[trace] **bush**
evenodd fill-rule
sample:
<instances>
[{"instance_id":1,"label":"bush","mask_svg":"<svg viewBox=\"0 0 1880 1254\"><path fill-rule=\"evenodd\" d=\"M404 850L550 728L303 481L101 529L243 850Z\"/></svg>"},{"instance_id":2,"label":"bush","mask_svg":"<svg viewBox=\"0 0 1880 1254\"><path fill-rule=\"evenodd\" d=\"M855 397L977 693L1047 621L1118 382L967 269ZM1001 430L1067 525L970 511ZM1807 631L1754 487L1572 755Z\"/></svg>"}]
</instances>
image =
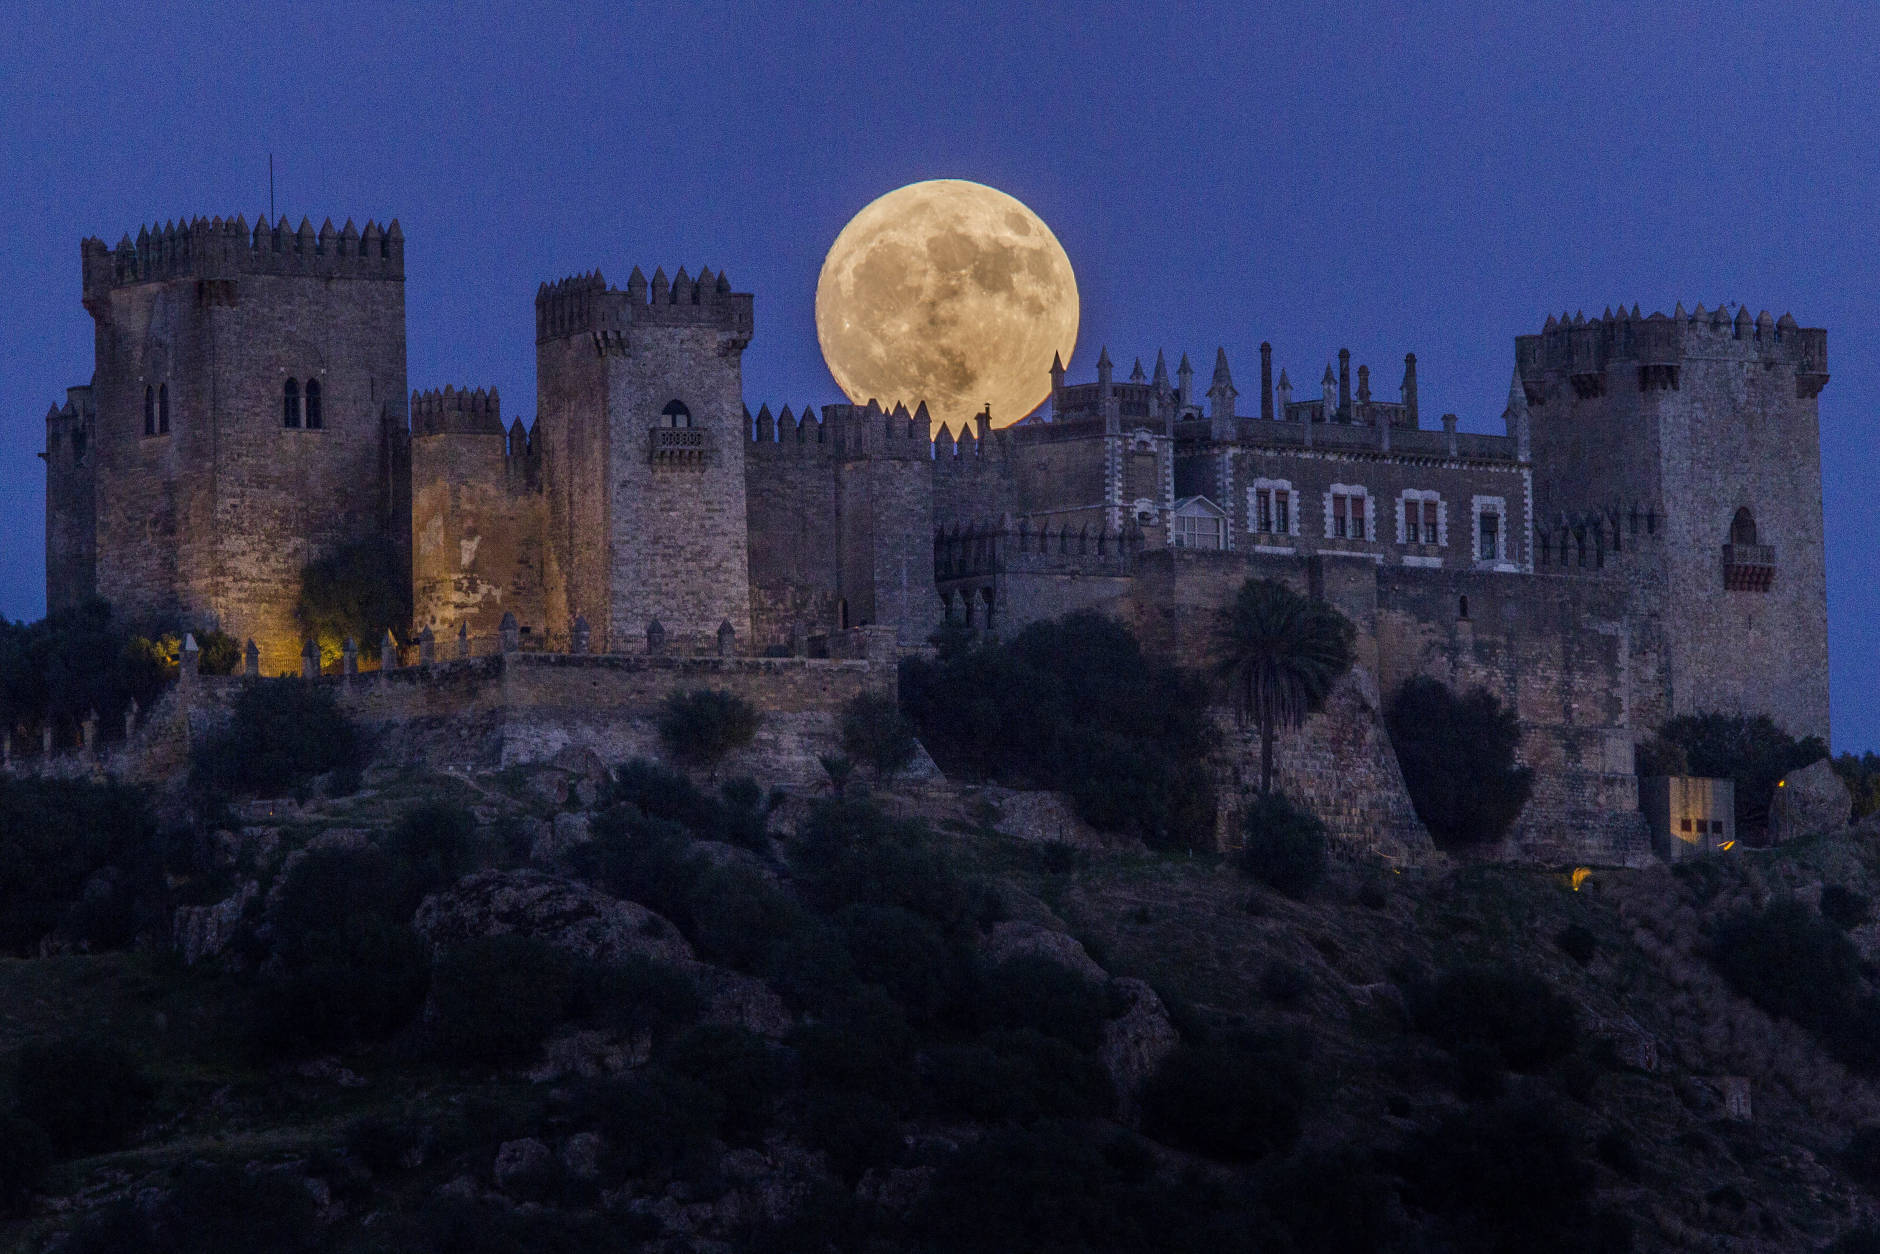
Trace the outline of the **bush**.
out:
<instances>
[{"instance_id":1,"label":"bush","mask_svg":"<svg viewBox=\"0 0 1880 1254\"><path fill-rule=\"evenodd\" d=\"M295 616L302 629L317 645L323 666L331 666L340 658L345 640L354 639L363 654L372 656L388 631L405 631L411 621L410 576L389 538L372 538L342 548L303 568Z\"/></svg>"},{"instance_id":2,"label":"bush","mask_svg":"<svg viewBox=\"0 0 1880 1254\"><path fill-rule=\"evenodd\" d=\"M574 860L577 870L615 895L645 905L684 930L689 930L694 887L711 865L691 850L692 839L685 828L675 823L647 817L632 805L617 805L601 812L592 823L593 840L575 849Z\"/></svg>"},{"instance_id":3,"label":"bush","mask_svg":"<svg viewBox=\"0 0 1880 1254\"><path fill-rule=\"evenodd\" d=\"M848 906L835 919L853 961L854 976L862 981L881 986L916 1021L926 1021L938 1016L957 994L961 984L961 962L934 923L900 907L860 904Z\"/></svg>"},{"instance_id":4,"label":"bush","mask_svg":"<svg viewBox=\"0 0 1880 1254\"><path fill-rule=\"evenodd\" d=\"M1761 910L1743 909L1723 918L1713 931L1710 960L1735 991L1771 1013L1819 1031L1832 1030L1860 990L1860 957L1847 935L1793 898L1780 898Z\"/></svg>"},{"instance_id":5,"label":"bush","mask_svg":"<svg viewBox=\"0 0 1880 1254\"><path fill-rule=\"evenodd\" d=\"M1515 763L1521 730L1514 713L1483 688L1459 697L1437 680L1416 676L1402 685L1386 709L1386 723L1414 808L1438 845L1451 848L1491 845L1503 840L1524 806L1532 789L1533 771Z\"/></svg>"},{"instance_id":6,"label":"bush","mask_svg":"<svg viewBox=\"0 0 1880 1254\"><path fill-rule=\"evenodd\" d=\"M550 1029L562 1018L572 995L572 965L568 957L542 940L516 935L499 935L474 939L448 952L438 963L432 979L432 1006L436 1017L430 1026L434 1048L442 1056L471 1064L498 1065L526 1063L533 1056Z\"/></svg>"},{"instance_id":7,"label":"bush","mask_svg":"<svg viewBox=\"0 0 1880 1254\"><path fill-rule=\"evenodd\" d=\"M462 806L440 802L424 803L403 815L382 843L391 865L391 908L396 915L409 916L427 895L447 887L479 867L483 857L473 814Z\"/></svg>"},{"instance_id":8,"label":"bush","mask_svg":"<svg viewBox=\"0 0 1880 1254\"><path fill-rule=\"evenodd\" d=\"M1283 959L1275 958L1268 962L1261 975L1259 987L1262 995L1277 1004L1290 1005L1298 1001L1310 992L1313 982L1310 974L1304 967Z\"/></svg>"},{"instance_id":9,"label":"bush","mask_svg":"<svg viewBox=\"0 0 1880 1254\"><path fill-rule=\"evenodd\" d=\"M632 1035L646 1033L657 1043L693 1024L702 1009L698 989L689 974L667 963L639 955L631 955L617 963L586 962L576 964L567 1014L570 1019Z\"/></svg>"},{"instance_id":10,"label":"bush","mask_svg":"<svg viewBox=\"0 0 1880 1254\"><path fill-rule=\"evenodd\" d=\"M1641 777L1660 776L1687 776L1691 774L1689 759L1683 747L1657 734L1635 746L1635 773Z\"/></svg>"},{"instance_id":11,"label":"bush","mask_svg":"<svg viewBox=\"0 0 1880 1254\"><path fill-rule=\"evenodd\" d=\"M285 945L280 966L261 975L255 990L254 1046L263 1057L278 1053L340 1048L385 1040L409 1023L424 1001L430 974L430 959L424 943L411 928L375 913L335 917L317 930L298 935Z\"/></svg>"},{"instance_id":12,"label":"bush","mask_svg":"<svg viewBox=\"0 0 1880 1254\"><path fill-rule=\"evenodd\" d=\"M1327 841L1325 828L1315 815L1293 804L1282 794L1276 792L1254 797L1248 804L1243 824L1244 843L1241 859L1242 868L1256 879L1284 895L1296 899L1306 898L1322 879L1327 865Z\"/></svg>"},{"instance_id":13,"label":"bush","mask_svg":"<svg viewBox=\"0 0 1880 1254\"><path fill-rule=\"evenodd\" d=\"M725 1100L708 1086L654 1064L596 1087L587 1094L582 1107L593 1112L598 1127L612 1148L616 1168L629 1177L648 1175L666 1178L694 1175L716 1164L712 1144L725 1113Z\"/></svg>"},{"instance_id":14,"label":"bush","mask_svg":"<svg viewBox=\"0 0 1880 1254\"><path fill-rule=\"evenodd\" d=\"M763 1038L741 1027L703 1023L676 1037L661 1054L659 1061L675 1074L702 1086L722 1102L721 1131L727 1140L741 1144L754 1144L771 1124L776 1102L784 1087L784 1073L780 1057Z\"/></svg>"},{"instance_id":15,"label":"bush","mask_svg":"<svg viewBox=\"0 0 1880 1254\"><path fill-rule=\"evenodd\" d=\"M756 973L766 969L782 946L812 923L808 912L791 895L754 870L739 866L724 866L705 872L694 884L688 912L691 921L690 938L712 960L741 971Z\"/></svg>"},{"instance_id":16,"label":"bush","mask_svg":"<svg viewBox=\"0 0 1880 1254\"><path fill-rule=\"evenodd\" d=\"M1595 1152L1601 1162L1625 1179L1632 1181L1639 1181L1644 1176L1644 1164L1638 1152L1636 1140L1628 1130L1620 1127L1612 1127L1601 1133L1595 1143Z\"/></svg>"},{"instance_id":17,"label":"bush","mask_svg":"<svg viewBox=\"0 0 1880 1254\"><path fill-rule=\"evenodd\" d=\"M51 1142L43 1130L29 1120L15 1116L0 1115L0 1218L22 1217L29 1208L32 1195L42 1181L52 1162Z\"/></svg>"},{"instance_id":18,"label":"bush","mask_svg":"<svg viewBox=\"0 0 1880 1254\"><path fill-rule=\"evenodd\" d=\"M1557 946L1582 967L1589 965L1596 954L1598 942L1591 930L1580 924L1570 924L1556 935Z\"/></svg>"},{"instance_id":19,"label":"bush","mask_svg":"<svg viewBox=\"0 0 1880 1254\"><path fill-rule=\"evenodd\" d=\"M989 1029L1027 1029L1060 1039L1081 1050L1092 1051L1097 1047L1109 1009L1108 993L1102 985L1052 959L1036 955L1023 954L980 968L975 1008L983 1026Z\"/></svg>"},{"instance_id":20,"label":"bush","mask_svg":"<svg viewBox=\"0 0 1880 1254\"><path fill-rule=\"evenodd\" d=\"M658 720L659 736L668 754L683 765L714 773L721 761L733 751L751 744L760 721L759 712L748 702L728 691L698 689L671 694L664 702Z\"/></svg>"},{"instance_id":21,"label":"bush","mask_svg":"<svg viewBox=\"0 0 1880 1254\"><path fill-rule=\"evenodd\" d=\"M223 797L236 795L281 796L300 791L315 777L328 772L355 774L366 763L363 742L353 722L338 708L333 690L292 677L245 682L236 698L230 725L210 738L191 760L191 787L200 796Z\"/></svg>"},{"instance_id":22,"label":"bush","mask_svg":"<svg viewBox=\"0 0 1880 1254\"><path fill-rule=\"evenodd\" d=\"M1141 1098L1143 1132L1165 1144L1224 1161L1251 1161L1290 1147L1298 1137L1300 1122L1295 1096L1297 1086L1288 1066L1253 1050L1221 1046L1184 1046L1171 1053L1144 1087Z\"/></svg>"},{"instance_id":23,"label":"bush","mask_svg":"<svg viewBox=\"0 0 1880 1254\"><path fill-rule=\"evenodd\" d=\"M885 781L912 762L917 746L912 724L903 716L894 697L886 692L861 692L847 702L842 713L841 732L844 751L850 759L868 765L878 781Z\"/></svg>"},{"instance_id":24,"label":"bush","mask_svg":"<svg viewBox=\"0 0 1880 1254\"><path fill-rule=\"evenodd\" d=\"M0 726L36 734L49 716L60 745L75 743L81 722L92 710L98 713L100 737L115 740L131 700L148 709L176 674L176 653L181 635L170 634L160 643L116 618L107 602L95 599L78 606L58 611L35 623L12 623L0 618Z\"/></svg>"},{"instance_id":25,"label":"bush","mask_svg":"<svg viewBox=\"0 0 1880 1254\"><path fill-rule=\"evenodd\" d=\"M27 956L49 932L61 931L97 950L128 945L141 928L167 928L162 921L168 914L164 875L158 861L158 832L145 800L134 788L68 781L39 781L0 778L0 951Z\"/></svg>"},{"instance_id":26,"label":"bush","mask_svg":"<svg viewBox=\"0 0 1880 1254\"><path fill-rule=\"evenodd\" d=\"M869 1168L892 1164L903 1145L893 1106L875 1096L860 1092L819 1090L799 1095L790 1122L806 1146L824 1152L835 1175L852 1185Z\"/></svg>"},{"instance_id":27,"label":"bush","mask_svg":"<svg viewBox=\"0 0 1880 1254\"><path fill-rule=\"evenodd\" d=\"M154 1089L135 1059L122 1048L94 1041L69 1038L29 1043L20 1050L16 1063L15 1094L18 1114L42 1130L54 1154L61 1159L121 1149L148 1116Z\"/></svg>"},{"instance_id":28,"label":"bush","mask_svg":"<svg viewBox=\"0 0 1880 1254\"><path fill-rule=\"evenodd\" d=\"M1026 1122L1043 1117L1079 1119L1108 1117L1114 1111L1115 1095L1108 1074L1094 1058L1057 1038L1027 1029L988 1033L973 1044L935 1046L924 1054L924 1071L931 1107L938 1117L965 1119L983 1123Z\"/></svg>"},{"instance_id":29,"label":"bush","mask_svg":"<svg viewBox=\"0 0 1880 1254\"><path fill-rule=\"evenodd\" d=\"M1417 1026L1453 1051L1472 1045L1494 1049L1508 1068L1523 1072L1536 1071L1572 1052L1579 1038L1578 1016L1572 1002L1539 977L1514 968L1473 966L1454 969L1413 994L1412 1009Z\"/></svg>"},{"instance_id":30,"label":"bush","mask_svg":"<svg viewBox=\"0 0 1880 1254\"><path fill-rule=\"evenodd\" d=\"M1691 775L1734 780L1737 828L1745 837L1765 832L1777 782L1789 772L1829 756L1827 746L1818 736L1797 739L1781 731L1768 715L1749 717L1713 713L1681 716L1667 721L1657 735L1684 750Z\"/></svg>"},{"instance_id":31,"label":"bush","mask_svg":"<svg viewBox=\"0 0 1880 1254\"><path fill-rule=\"evenodd\" d=\"M150 1254L288 1254L320 1248L313 1196L301 1181L282 1171L250 1171L236 1166L195 1163L180 1169L172 1186L153 1200L126 1201L110 1207L81 1224L61 1250L68 1254L117 1254L128 1249Z\"/></svg>"},{"instance_id":32,"label":"bush","mask_svg":"<svg viewBox=\"0 0 1880 1254\"><path fill-rule=\"evenodd\" d=\"M790 1037L801 1063L805 1084L826 1091L856 1091L890 1102L905 1101L912 1086L912 1064L915 1039L901 1010L878 989L864 989L820 1021L800 1027Z\"/></svg>"},{"instance_id":33,"label":"bush","mask_svg":"<svg viewBox=\"0 0 1880 1254\"><path fill-rule=\"evenodd\" d=\"M1607 1217L1587 1212L1595 1177L1578 1139L1556 1112L1540 1105L1510 1109L1458 1112L1416 1138L1403 1155L1403 1168L1416 1206L1471 1226L1485 1248L1561 1251L1618 1251L1630 1248L1629 1230Z\"/></svg>"},{"instance_id":34,"label":"bush","mask_svg":"<svg viewBox=\"0 0 1880 1254\"><path fill-rule=\"evenodd\" d=\"M970 642L955 635L943 640L937 660L907 659L901 664L902 705L926 746L949 776L1066 791L1080 816L1100 828L1134 836L1157 848L1198 848L1211 842L1215 809L1214 782L1202 766L1216 739L1205 685L1193 674L1149 660L1126 627L1100 614L1083 611L1055 621L1030 624L1009 641Z\"/></svg>"},{"instance_id":35,"label":"bush","mask_svg":"<svg viewBox=\"0 0 1880 1254\"><path fill-rule=\"evenodd\" d=\"M871 803L837 799L815 805L789 849L799 891L814 908L830 914L854 904L896 906L930 920L947 933L955 934L972 920L973 900L967 884L959 877L924 823L892 819Z\"/></svg>"},{"instance_id":36,"label":"bush","mask_svg":"<svg viewBox=\"0 0 1880 1254\"><path fill-rule=\"evenodd\" d=\"M1820 913L1828 920L1844 930L1850 930L1866 923L1872 919L1871 902L1867 897L1839 884L1824 885L1820 895L1819 906Z\"/></svg>"},{"instance_id":37,"label":"bush","mask_svg":"<svg viewBox=\"0 0 1880 1254\"><path fill-rule=\"evenodd\" d=\"M1397 1248L1392 1240L1398 1228L1391 1215L1394 1189L1363 1155L1350 1149L1303 1156L1278 1168L1265 1179L1262 1194L1300 1254L1346 1254Z\"/></svg>"}]
</instances>

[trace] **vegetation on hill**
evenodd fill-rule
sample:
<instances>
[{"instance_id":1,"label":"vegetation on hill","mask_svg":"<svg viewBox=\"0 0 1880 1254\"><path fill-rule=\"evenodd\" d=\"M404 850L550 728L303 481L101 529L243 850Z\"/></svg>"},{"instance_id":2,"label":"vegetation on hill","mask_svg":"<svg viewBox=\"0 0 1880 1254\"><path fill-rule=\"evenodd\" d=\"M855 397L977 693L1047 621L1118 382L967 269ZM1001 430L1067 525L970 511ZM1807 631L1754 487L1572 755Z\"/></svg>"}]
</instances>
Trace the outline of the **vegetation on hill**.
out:
<instances>
[{"instance_id":1,"label":"vegetation on hill","mask_svg":"<svg viewBox=\"0 0 1880 1254\"><path fill-rule=\"evenodd\" d=\"M1280 732L1296 728L1317 709L1353 664L1356 629L1347 618L1327 602L1304 595L1273 579L1250 579L1241 585L1221 627L1220 669L1230 685L1237 713L1255 720L1261 735L1260 794L1271 793L1275 739Z\"/></svg>"},{"instance_id":2,"label":"vegetation on hill","mask_svg":"<svg viewBox=\"0 0 1880 1254\"><path fill-rule=\"evenodd\" d=\"M1796 738L1784 732L1766 715L1751 717L1713 713L1679 716L1666 722L1640 752L1640 774L1681 774L1734 780L1737 830L1747 838L1759 838L1767 830L1777 782L1790 772L1830 756L1826 744L1818 737Z\"/></svg>"},{"instance_id":3,"label":"vegetation on hill","mask_svg":"<svg viewBox=\"0 0 1880 1254\"><path fill-rule=\"evenodd\" d=\"M1159 849L1200 848L1212 843L1216 798L1206 761L1217 734L1207 711L1207 690L1199 676L1149 659L1126 627L1105 616L1086 612L1027 626L1008 641L979 640L963 633L943 633L935 660L907 659L901 667L901 702L924 744L944 771L956 778L1066 791L1081 818L1102 830L1124 833Z\"/></svg>"}]
</instances>

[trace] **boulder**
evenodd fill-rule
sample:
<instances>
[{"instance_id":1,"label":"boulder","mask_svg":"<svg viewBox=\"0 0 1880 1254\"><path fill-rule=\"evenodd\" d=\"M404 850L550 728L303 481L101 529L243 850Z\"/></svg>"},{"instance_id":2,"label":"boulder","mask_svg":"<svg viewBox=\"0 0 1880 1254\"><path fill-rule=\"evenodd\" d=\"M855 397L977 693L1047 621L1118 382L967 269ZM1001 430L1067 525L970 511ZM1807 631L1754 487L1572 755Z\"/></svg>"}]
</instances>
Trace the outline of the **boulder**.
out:
<instances>
[{"instance_id":1,"label":"boulder","mask_svg":"<svg viewBox=\"0 0 1880 1254\"><path fill-rule=\"evenodd\" d=\"M1179 1034L1168 1018L1165 1007L1152 987L1140 979L1118 978L1113 986L1127 1004L1123 1013L1105 1023L1098 1058L1111 1078L1124 1119L1133 1119L1136 1095L1165 1059L1181 1044Z\"/></svg>"},{"instance_id":2,"label":"boulder","mask_svg":"<svg viewBox=\"0 0 1880 1254\"><path fill-rule=\"evenodd\" d=\"M793 1028L793 1018L781 998L760 979L720 968L705 968L699 971L701 999L704 1005L702 1019L707 1023L743 1027L750 1031L772 1039L781 1039Z\"/></svg>"},{"instance_id":3,"label":"boulder","mask_svg":"<svg viewBox=\"0 0 1880 1254\"><path fill-rule=\"evenodd\" d=\"M258 882L249 879L235 894L211 906L179 907L173 915L172 931L173 945L186 965L193 965L204 958L220 955L234 937L248 908L260 895Z\"/></svg>"},{"instance_id":4,"label":"boulder","mask_svg":"<svg viewBox=\"0 0 1880 1254\"><path fill-rule=\"evenodd\" d=\"M1808 835L1840 831L1848 826L1852 810L1852 799L1847 787L1833 769L1832 762L1824 758L1811 765L1789 773L1778 785L1771 808L1770 835L1773 843L1782 843Z\"/></svg>"},{"instance_id":5,"label":"boulder","mask_svg":"<svg viewBox=\"0 0 1880 1254\"><path fill-rule=\"evenodd\" d=\"M579 813L562 813L539 825L530 852L530 862L551 869L566 869L575 850L593 839L589 817Z\"/></svg>"},{"instance_id":6,"label":"boulder","mask_svg":"<svg viewBox=\"0 0 1880 1254\"><path fill-rule=\"evenodd\" d=\"M602 1139L596 1132L582 1132L571 1136L564 1142L561 1152L562 1164L570 1178L581 1181L591 1181L599 1176Z\"/></svg>"},{"instance_id":7,"label":"boulder","mask_svg":"<svg viewBox=\"0 0 1880 1254\"><path fill-rule=\"evenodd\" d=\"M412 925L438 951L477 937L507 934L534 936L578 957L612 963L636 955L682 965L693 963L691 947L670 921L638 904L611 897L592 887L534 870L490 870L468 875L450 888L427 897L419 907Z\"/></svg>"},{"instance_id":8,"label":"boulder","mask_svg":"<svg viewBox=\"0 0 1880 1254\"><path fill-rule=\"evenodd\" d=\"M505 1142L499 1147L493 1166L493 1178L498 1188L507 1191L532 1186L546 1175L554 1162L554 1157L545 1143L538 1139L531 1137Z\"/></svg>"},{"instance_id":9,"label":"boulder","mask_svg":"<svg viewBox=\"0 0 1880 1254\"><path fill-rule=\"evenodd\" d=\"M1061 793L1045 791L1012 791L998 793L989 799L996 803L998 815L994 826L1002 833L1029 842L1066 844L1085 849L1102 849L1105 845L1104 838L1076 814L1067 796Z\"/></svg>"},{"instance_id":10,"label":"boulder","mask_svg":"<svg viewBox=\"0 0 1880 1254\"><path fill-rule=\"evenodd\" d=\"M996 924L982 944L982 949L988 960L998 964L1022 956L1044 957L1099 983L1107 981L1107 973L1087 953L1081 943L1066 933L1028 922L1007 921Z\"/></svg>"}]
</instances>

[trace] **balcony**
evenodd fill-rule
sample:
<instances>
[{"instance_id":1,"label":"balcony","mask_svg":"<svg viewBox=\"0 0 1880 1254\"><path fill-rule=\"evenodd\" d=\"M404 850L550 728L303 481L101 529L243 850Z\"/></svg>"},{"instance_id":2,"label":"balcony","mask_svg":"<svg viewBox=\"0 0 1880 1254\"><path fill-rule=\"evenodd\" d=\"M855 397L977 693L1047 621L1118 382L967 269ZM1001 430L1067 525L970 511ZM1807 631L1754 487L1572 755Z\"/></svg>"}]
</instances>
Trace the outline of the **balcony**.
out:
<instances>
[{"instance_id":1,"label":"balcony","mask_svg":"<svg viewBox=\"0 0 1880 1254\"><path fill-rule=\"evenodd\" d=\"M1772 584L1775 571L1775 554L1772 546L1748 544L1726 544L1723 548L1723 567L1725 588L1732 591L1767 592Z\"/></svg>"},{"instance_id":2,"label":"balcony","mask_svg":"<svg viewBox=\"0 0 1880 1254\"><path fill-rule=\"evenodd\" d=\"M695 468L702 469L711 463L714 449L710 431L699 428L657 426L649 429L649 462L656 466L683 469Z\"/></svg>"}]
</instances>

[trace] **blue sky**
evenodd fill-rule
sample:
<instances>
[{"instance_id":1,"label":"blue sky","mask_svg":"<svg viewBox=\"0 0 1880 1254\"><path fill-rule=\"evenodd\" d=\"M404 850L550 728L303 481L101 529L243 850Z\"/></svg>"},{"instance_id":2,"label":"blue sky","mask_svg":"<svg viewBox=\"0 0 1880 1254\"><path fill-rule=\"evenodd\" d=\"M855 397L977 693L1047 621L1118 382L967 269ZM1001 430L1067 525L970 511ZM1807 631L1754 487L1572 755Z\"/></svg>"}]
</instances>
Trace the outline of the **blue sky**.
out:
<instances>
[{"instance_id":1,"label":"blue sky","mask_svg":"<svg viewBox=\"0 0 1880 1254\"><path fill-rule=\"evenodd\" d=\"M1071 377L1086 378L1102 343L1119 363L1185 349L1204 366L1220 343L1249 388L1263 338L1306 392L1340 345L1393 392L1404 351L1417 352L1422 409L1496 430L1517 334L1538 329L1548 311L1740 301L1829 328L1832 382L1821 398L1836 748L1880 749L1872 546L1880 515L1870 398L1880 386L1880 252L1873 243L1880 198L1880 20L1867 5L1140 5L386 4L47 6L13 16L0 55L0 233L0 522L0 615L35 618L43 609L42 419L47 405L90 374L90 321L79 303L79 240L162 218L265 210L268 153L276 154L278 207L293 218L399 217L407 237L411 385L498 385L508 415L533 415L532 296L539 280L597 266L617 281L635 264L720 268L757 297L757 336L744 360L750 403L839 400L815 346L812 294L823 251L850 215L883 191L925 177L970 177L1019 196L1055 229L1079 274L1084 320Z\"/></svg>"}]
</instances>

